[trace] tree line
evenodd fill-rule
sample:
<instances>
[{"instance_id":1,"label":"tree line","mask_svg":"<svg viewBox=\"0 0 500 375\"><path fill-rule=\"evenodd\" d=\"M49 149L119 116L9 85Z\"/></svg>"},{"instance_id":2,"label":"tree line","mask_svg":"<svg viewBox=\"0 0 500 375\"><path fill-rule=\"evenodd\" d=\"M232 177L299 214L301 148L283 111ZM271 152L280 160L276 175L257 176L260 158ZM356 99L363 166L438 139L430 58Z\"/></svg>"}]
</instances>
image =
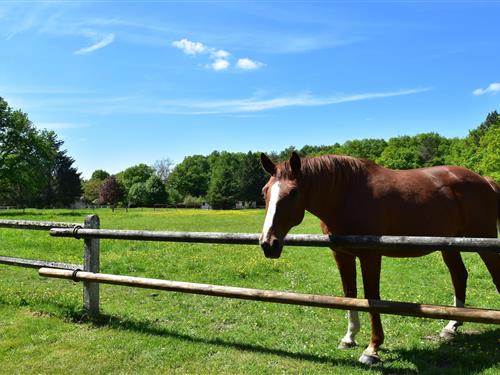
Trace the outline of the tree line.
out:
<instances>
[{"instance_id":1,"label":"tree line","mask_svg":"<svg viewBox=\"0 0 500 375\"><path fill-rule=\"evenodd\" d=\"M63 143L53 131L37 129L29 119L26 113L19 110L13 110L4 99L0 97L0 205L22 207L66 207L75 201L81 194L81 175L74 165L74 161L62 147Z\"/></svg>"},{"instance_id":2,"label":"tree line","mask_svg":"<svg viewBox=\"0 0 500 375\"><path fill-rule=\"evenodd\" d=\"M175 166L170 159L159 160L152 165L140 164L132 166L114 175L99 169L94 171L90 179L84 181L74 165L74 161L62 147L64 143L51 131L37 129L29 120L27 115L19 110L12 110L4 100L0 98L0 205L47 207L64 207L82 197L87 203L132 206L177 205L196 207L205 202L217 209L233 208L237 201L262 203L261 189L269 177L260 166L260 153L215 151L208 155L191 155ZM364 139L319 146L307 145L299 149L291 146L279 152L273 152L268 155L276 162L289 158L292 151L297 151L302 156L313 156L332 153L370 159L386 167L397 169L407 169L447 164L452 165L461 165L500 181L500 115L495 111L488 114L485 121L463 138L447 138L435 133L425 133L412 136L399 136L388 139Z\"/></svg>"},{"instance_id":3,"label":"tree line","mask_svg":"<svg viewBox=\"0 0 500 375\"><path fill-rule=\"evenodd\" d=\"M254 202L263 205L261 189L269 177L260 166L259 153L235 153L215 151L208 155L194 155L185 157L183 161L171 169L172 162L159 161L150 167L143 164L132 167L116 175L116 184L122 187L123 194L120 199L133 203L146 202L177 204L198 206L203 202L207 202L214 208L224 209L233 207L237 201ZM291 146L280 152L272 152L269 156L276 162L288 159L292 151L296 151L302 156L313 156L325 154L333 154L346 155L373 160L384 166L395 169L406 169L444 165L460 165L500 181L500 115L495 111L490 113L480 125L463 138L447 138L433 132L420 134L413 136L400 136L391 138L387 141L383 139L373 139L351 140L341 144L337 143L326 146L315 146L307 145L300 149ZM153 192L151 179L162 174L161 181L164 185L161 195ZM160 180L155 187L160 190Z\"/></svg>"}]
</instances>

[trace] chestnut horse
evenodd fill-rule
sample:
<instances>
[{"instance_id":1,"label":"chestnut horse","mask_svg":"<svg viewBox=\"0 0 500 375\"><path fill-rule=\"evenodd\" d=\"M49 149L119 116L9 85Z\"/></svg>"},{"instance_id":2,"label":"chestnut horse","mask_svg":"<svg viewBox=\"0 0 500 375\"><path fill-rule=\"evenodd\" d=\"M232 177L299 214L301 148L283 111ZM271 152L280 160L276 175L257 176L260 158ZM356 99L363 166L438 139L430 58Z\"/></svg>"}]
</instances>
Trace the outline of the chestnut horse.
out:
<instances>
[{"instance_id":1,"label":"chestnut horse","mask_svg":"<svg viewBox=\"0 0 500 375\"><path fill-rule=\"evenodd\" d=\"M500 217L500 187L492 180L481 176L465 168L454 166L442 166L410 170L393 170L382 167L371 161L344 156L328 155L301 159L297 153L293 153L291 159L276 165L264 154L260 155L263 168L272 176L263 189L266 203L266 216L260 243L266 257L277 258L281 255L284 237L292 227L301 223L306 209L320 219L322 232L329 235L392 235L470 237L497 238L497 222ZM402 257L415 257L430 254L429 250L361 250L353 248L336 250L332 248L342 282L345 297L357 297L355 258L359 256L366 299L380 299L381 256ZM459 251L446 251L441 254L450 273L454 289L454 305L462 308L465 302L467 273ZM370 364L380 361L378 349L385 339L379 313L371 313L371 342L359 359L361 363ZM345 349L356 345L355 336L360 330L358 312L348 311L348 331L341 340L339 348ZM498 291L500 292L500 255L495 253L479 253L492 277ZM452 337L462 323L457 321L450 321L441 332L442 337Z\"/></svg>"}]
</instances>

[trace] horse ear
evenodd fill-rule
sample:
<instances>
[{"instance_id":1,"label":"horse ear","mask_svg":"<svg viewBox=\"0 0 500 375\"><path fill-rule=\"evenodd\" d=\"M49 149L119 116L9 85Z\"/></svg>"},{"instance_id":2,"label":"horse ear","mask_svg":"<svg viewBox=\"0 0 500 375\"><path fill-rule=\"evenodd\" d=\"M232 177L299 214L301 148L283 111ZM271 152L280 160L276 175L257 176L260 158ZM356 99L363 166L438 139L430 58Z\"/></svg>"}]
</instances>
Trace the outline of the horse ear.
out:
<instances>
[{"instance_id":1,"label":"horse ear","mask_svg":"<svg viewBox=\"0 0 500 375\"><path fill-rule=\"evenodd\" d=\"M301 161L300 157L298 153L294 151L292 154L289 162L293 173L295 177L296 176L300 175L301 167Z\"/></svg>"},{"instance_id":2,"label":"horse ear","mask_svg":"<svg viewBox=\"0 0 500 375\"><path fill-rule=\"evenodd\" d=\"M261 157L260 155L262 165L265 170L271 175L275 175L276 171L276 167L272 160L265 154L263 153L261 153Z\"/></svg>"}]
</instances>

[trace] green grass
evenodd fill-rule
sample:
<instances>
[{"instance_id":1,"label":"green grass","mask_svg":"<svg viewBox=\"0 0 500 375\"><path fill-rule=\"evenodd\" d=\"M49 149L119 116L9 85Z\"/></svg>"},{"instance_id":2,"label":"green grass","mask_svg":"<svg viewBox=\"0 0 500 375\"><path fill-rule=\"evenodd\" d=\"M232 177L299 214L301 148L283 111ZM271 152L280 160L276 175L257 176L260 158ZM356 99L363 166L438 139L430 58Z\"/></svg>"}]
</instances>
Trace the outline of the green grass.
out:
<instances>
[{"instance_id":1,"label":"green grass","mask_svg":"<svg viewBox=\"0 0 500 375\"><path fill-rule=\"evenodd\" d=\"M369 341L370 334L368 314L361 314L362 330L357 339L361 347L341 352L336 347L346 328L345 311L262 303L102 285L101 290L102 320L97 324L81 323L82 284L61 280L40 278L36 271L0 265L0 373L192 373L261 373L415 374L500 374L500 330L496 326L468 323L462 329L463 333L450 343L426 338L437 334L446 322L442 321L383 315L386 340L382 351L383 365L371 368L358 364L357 359ZM342 295L338 272L328 249L286 247L280 260L267 260L256 246L181 244L102 240L101 245L101 271L109 273L256 288L334 295ZM197 231L259 232L265 214L260 210L235 211L163 210L136 209L128 212L106 210L86 211L51 210L3 211L0 218L82 222L86 214L98 213L104 228ZM437 304L451 304L452 290L448 271L437 252L426 257L411 259L383 258L382 295L384 299ZM0 229L0 254L81 264L83 245L82 240L51 238L46 232ZM469 273L468 306L500 309L499 296L485 267L476 254L463 254ZM318 220L307 214L303 223L295 233L319 233Z\"/></svg>"}]
</instances>

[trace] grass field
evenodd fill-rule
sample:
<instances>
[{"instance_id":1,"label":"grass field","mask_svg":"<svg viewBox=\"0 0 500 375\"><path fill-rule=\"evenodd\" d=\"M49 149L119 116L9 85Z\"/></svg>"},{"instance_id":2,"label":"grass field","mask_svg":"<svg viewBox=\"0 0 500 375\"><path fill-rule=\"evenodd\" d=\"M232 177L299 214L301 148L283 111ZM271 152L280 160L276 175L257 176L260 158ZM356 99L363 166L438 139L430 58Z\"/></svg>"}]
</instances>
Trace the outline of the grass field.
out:
<instances>
[{"instance_id":1,"label":"grass field","mask_svg":"<svg viewBox=\"0 0 500 375\"><path fill-rule=\"evenodd\" d=\"M359 347L346 351L337 350L337 345L346 328L345 312L332 310L235 300L101 285L102 321L97 324L81 323L82 287L80 283L38 277L37 271L0 265L0 374L53 373L97 374L106 373L234 373L423 374L500 374L500 329L496 326L467 323L453 342L445 343L434 338L446 322L441 321L393 316L383 316L386 340L381 353L384 363L371 369L357 363L357 359L368 342L370 335L368 314L361 314L362 330L358 337ZM109 273L237 286L342 296L339 275L328 249L286 248L279 260L266 260L257 246L176 244L102 240L101 245L101 271ZM106 210L86 211L50 210L0 211L0 218L82 222L86 214L98 213L103 228L197 231L259 232L264 218L263 210L213 211L164 209L160 210L135 209L128 212ZM441 304L451 304L452 290L448 272L438 253L416 259L383 259L382 294L384 299ZM83 244L81 240L50 238L46 232L0 229L0 254L81 264ZM500 298L485 267L476 254L463 254L469 273L468 306L500 309ZM319 233L318 220L307 214L304 222L294 233Z\"/></svg>"}]
</instances>

